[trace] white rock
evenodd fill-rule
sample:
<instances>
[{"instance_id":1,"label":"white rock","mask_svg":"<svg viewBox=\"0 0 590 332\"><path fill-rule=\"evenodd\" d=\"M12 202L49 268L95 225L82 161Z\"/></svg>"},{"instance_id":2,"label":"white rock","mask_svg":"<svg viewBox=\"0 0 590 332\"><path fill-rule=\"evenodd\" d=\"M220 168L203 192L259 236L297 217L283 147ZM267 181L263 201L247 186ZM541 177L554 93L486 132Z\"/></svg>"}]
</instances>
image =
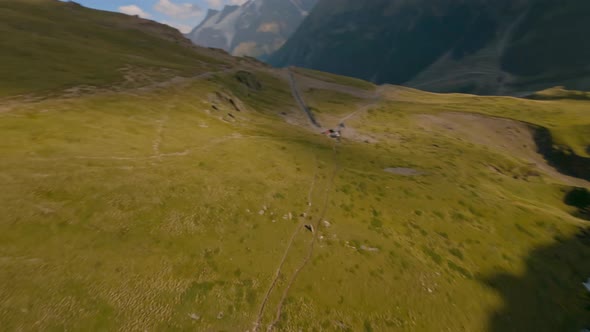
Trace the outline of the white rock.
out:
<instances>
[{"instance_id":1,"label":"white rock","mask_svg":"<svg viewBox=\"0 0 590 332\"><path fill-rule=\"evenodd\" d=\"M259 213L259 215L264 215L265 211L264 210L260 210Z\"/></svg>"}]
</instances>

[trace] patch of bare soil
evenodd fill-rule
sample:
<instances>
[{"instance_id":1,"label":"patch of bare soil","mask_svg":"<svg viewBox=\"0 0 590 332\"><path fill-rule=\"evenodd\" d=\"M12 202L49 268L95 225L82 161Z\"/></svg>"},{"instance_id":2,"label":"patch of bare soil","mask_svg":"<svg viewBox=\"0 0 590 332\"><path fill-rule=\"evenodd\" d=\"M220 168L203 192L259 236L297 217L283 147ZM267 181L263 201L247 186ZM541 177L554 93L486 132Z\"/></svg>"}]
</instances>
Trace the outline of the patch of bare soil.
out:
<instances>
[{"instance_id":1,"label":"patch of bare soil","mask_svg":"<svg viewBox=\"0 0 590 332\"><path fill-rule=\"evenodd\" d=\"M510 155L525 161L539 170L557 180L568 185L589 186L590 182L562 174L550 165L538 151L534 138L534 129L525 123L513 120L476 114L447 112L436 114L421 114L416 116L418 125L427 131L441 131L450 136L476 144L485 146L498 153Z\"/></svg>"}]
</instances>

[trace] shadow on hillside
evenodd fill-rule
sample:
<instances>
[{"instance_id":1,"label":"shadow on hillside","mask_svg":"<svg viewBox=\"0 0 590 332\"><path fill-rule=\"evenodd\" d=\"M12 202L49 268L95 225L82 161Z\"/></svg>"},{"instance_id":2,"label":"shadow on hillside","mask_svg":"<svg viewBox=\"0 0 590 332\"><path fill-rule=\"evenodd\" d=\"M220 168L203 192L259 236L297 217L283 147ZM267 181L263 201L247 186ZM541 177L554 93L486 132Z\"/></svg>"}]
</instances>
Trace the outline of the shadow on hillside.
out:
<instances>
[{"instance_id":1,"label":"shadow on hillside","mask_svg":"<svg viewBox=\"0 0 590 332\"><path fill-rule=\"evenodd\" d=\"M575 207L578 209L576 213L573 213L573 215L579 218L589 220L590 222L590 191L585 188L573 188L565 195L564 201L567 205Z\"/></svg>"},{"instance_id":2,"label":"shadow on hillside","mask_svg":"<svg viewBox=\"0 0 590 332\"><path fill-rule=\"evenodd\" d=\"M555 167L561 173L571 176L576 177L590 181L590 158L577 155L570 147L555 145L553 137L550 131L546 127L532 126L534 139L537 146L537 150L551 166Z\"/></svg>"},{"instance_id":3,"label":"shadow on hillside","mask_svg":"<svg viewBox=\"0 0 590 332\"><path fill-rule=\"evenodd\" d=\"M551 245L537 248L526 258L526 271L524 275L518 276L501 273L484 278L484 282L498 292L504 300L504 307L491 315L488 330L494 332L519 331L580 331L584 328L590 328L590 294L582 284L590 278L590 227L581 230L578 234L570 238L556 238L556 242Z\"/></svg>"}]
</instances>

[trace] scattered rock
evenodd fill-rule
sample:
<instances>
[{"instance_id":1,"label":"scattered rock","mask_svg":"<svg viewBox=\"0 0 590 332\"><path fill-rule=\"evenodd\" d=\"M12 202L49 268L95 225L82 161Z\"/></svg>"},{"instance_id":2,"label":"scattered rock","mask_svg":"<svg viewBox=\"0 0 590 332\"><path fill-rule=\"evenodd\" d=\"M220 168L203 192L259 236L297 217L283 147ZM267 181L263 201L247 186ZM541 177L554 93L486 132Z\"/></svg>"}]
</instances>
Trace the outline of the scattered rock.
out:
<instances>
[{"instance_id":1,"label":"scattered rock","mask_svg":"<svg viewBox=\"0 0 590 332\"><path fill-rule=\"evenodd\" d=\"M259 213L259 215L264 215L265 213L265 211L264 210L260 210Z\"/></svg>"},{"instance_id":2,"label":"scattered rock","mask_svg":"<svg viewBox=\"0 0 590 332\"><path fill-rule=\"evenodd\" d=\"M272 223L276 223L276 219L275 221L273 218Z\"/></svg>"},{"instance_id":3,"label":"scattered rock","mask_svg":"<svg viewBox=\"0 0 590 332\"><path fill-rule=\"evenodd\" d=\"M583 285L590 293L590 278L587 279L589 280L585 283L583 283Z\"/></svg>"},{"instance_id":4,"label":"scattered rock","mask_svg":"<svg viewBox=\"0 0 590 332\"><path fill-rule=\"evenodd\" d=\"M354 246L350 245L349 241L345 241L344 245L349 248L357 250L355 249L358 249Z\"/></svg>"},{"instance_id":5,"label":"scattered rock","mask_svg":"<svg viewBox=\"0 0 590 332\"><path fill-rule=\"evenodd\" d=\"M288 219L291 220L292 220L292 214L290 211L288 214Z\"/></svg>"},{"instance_id":6,"label":"scattered rock","mask_svg":"<svg viewBox=\"0 0 590 332\"><path fill-rule=\"evenodd\" d=\"M303 218L307 217L307 212L306 214L305 212L300 215L302 218Z\"/></svg>"},{"instance_id":7,"label":"scattered rock","mask_svg":"<svg viewBox=\"0 0 590 332\"><path fill-rule=\"evenodd\" d=\"M192 313L188 315L191 319L197 321L198 319L199 321L201 317L195 313Z\"/></svg>"},{"instance_id":8,"label":"scattered rock","mask_svg":"<svg viewBox=\"0 0 590 332\"><path fill-rule=\"evenodd\" d=\"M324 219L323 224L326 228L328 228L332 225L331 224L329 221L325 220Z\"/></svg>"},{"instance_id":9,"label":"scattered rock","mask_svg":"<svg viewBox=\"0 0 590 332\"><path fill-rule=\"evenodd\" d=\"M217 316L217 319L222 319L224 317L224 313L223 312L219 312Z\"/></svg>"},{"instance_id":10,"label":"scattered rock","mask_svg":"<svg viewBox=\"0 0 590 332\"><path fill-rule=\"evenodd\" d=\"M305 226L306 229L313 233L314 231L313 225L307 224Z\"/></svg>"},{"instance_id":11,"label":"scattered rock","mask_svg":"<svg viewBox=\"0 0 590 332\"><path fill-rule=\"evenodd\" d=\"M361 245L360 250L371 252L378 252L379 250L378 248L372 247L368 247L364 245Z\"/></svg>"}]
</instances>

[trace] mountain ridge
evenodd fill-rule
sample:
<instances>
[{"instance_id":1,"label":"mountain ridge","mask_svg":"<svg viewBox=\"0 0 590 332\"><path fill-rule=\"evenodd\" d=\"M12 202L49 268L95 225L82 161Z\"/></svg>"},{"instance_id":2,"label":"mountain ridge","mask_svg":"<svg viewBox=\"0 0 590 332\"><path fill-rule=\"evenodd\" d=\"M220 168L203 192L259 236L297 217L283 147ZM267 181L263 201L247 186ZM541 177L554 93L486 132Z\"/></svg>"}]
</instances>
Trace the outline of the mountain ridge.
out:
<instances>
[{"instance_id":1,"label":"mountain ridge","mask_svg":"<svg viewBox=\"0 0 590 332\"><path fill-rule=\"evenodd\" d=\"M352 76L380 83L402 84L436 92L469 92L483 94L517 94L559 85L572 89L590 89L590 41L583 37L590 29L590 24L582 18L590 14L590 5L582 0L566 0L558 3L546 0L495 1L485 0L474 1L448 0L433 4L423 1L391 1L377 0L370 3L358 3L348 0L321 0L285 45L270 57L269 62L276 66L294 65ZM561 45L546 49L544 45Z\"/></svg>"},{"instance_id":2,"label":"mountain ridge","mask_svg":"<svg viewBox=\"0 0 590 332\"><path fill-rule=\"evenodd\" d=\"M234 5L227 5L220 10L210 9L207 13L206 18L186 36L198 45L223 49L236 56L250 56L265 59L282 45L295 30L314 5L317 0L250 0L240 6Z\"/></svg>"}]
</instances>

